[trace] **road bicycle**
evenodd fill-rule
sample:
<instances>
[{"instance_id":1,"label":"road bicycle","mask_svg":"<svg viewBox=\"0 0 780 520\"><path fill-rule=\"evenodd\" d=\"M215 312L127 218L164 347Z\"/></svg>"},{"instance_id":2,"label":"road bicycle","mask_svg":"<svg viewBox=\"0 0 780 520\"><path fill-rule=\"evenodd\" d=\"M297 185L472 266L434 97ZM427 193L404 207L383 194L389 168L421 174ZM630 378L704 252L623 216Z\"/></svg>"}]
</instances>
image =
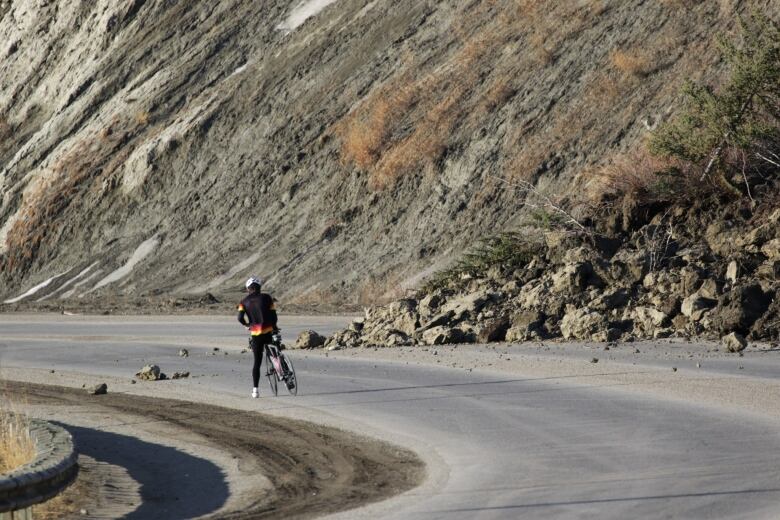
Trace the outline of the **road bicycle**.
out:
<instances>
[{"instance_id":1,"label":"road bicycle","mask_svg":"<svg viewBox=\"0 0 780 520\"><path fill-rule=\"evenodd\" d=\"M267 371L266 373L274 396L278 396L278 383L281 382L285 385L290 395L297 395L298 389L298 382L292 362L282 351L283 347L280 341L275 339L274 343L265 345L265 351Z\"/></svg>"}]
</instances>

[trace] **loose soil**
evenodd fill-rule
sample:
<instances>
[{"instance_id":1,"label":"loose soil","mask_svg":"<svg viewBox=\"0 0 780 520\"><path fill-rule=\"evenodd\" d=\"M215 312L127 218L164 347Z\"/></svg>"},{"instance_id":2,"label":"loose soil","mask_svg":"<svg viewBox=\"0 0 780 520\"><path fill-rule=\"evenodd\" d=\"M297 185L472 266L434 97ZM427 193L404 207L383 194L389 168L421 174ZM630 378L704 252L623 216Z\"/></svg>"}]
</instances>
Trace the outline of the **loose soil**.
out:
<instances>
[{"instance_id":1,"label":"loose soil","mask_svg":"<svg viewBox=\"0 0 780 520\"><path fill-rule=\"evenodd\" d=\"M286 518L308 518L350 509L387 498L413 488L421 483L424 475L424 464L411 452L390 445L335 429L295 420L268 416L261 414L190 402L125 395L91 396L70 388L4 381L5 391L9 399L33 405L80 407L94 411L136 416L147 421L164 422L213 441L236 458L261 470L272 483L272 489L261 491L255 499L240 509L217 514L212 518L231 519Z\"/></svg>"}]
</instances>

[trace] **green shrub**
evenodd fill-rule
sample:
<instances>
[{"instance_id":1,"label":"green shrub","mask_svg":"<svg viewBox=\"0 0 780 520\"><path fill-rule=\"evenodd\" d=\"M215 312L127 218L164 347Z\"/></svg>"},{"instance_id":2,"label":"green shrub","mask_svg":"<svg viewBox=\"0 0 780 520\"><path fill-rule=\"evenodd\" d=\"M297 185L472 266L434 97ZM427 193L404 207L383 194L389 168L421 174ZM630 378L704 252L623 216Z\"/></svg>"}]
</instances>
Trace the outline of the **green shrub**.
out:
<instances>
[{"instance_id":1,"label":"green shrub","mask_svg":"<svg viewBox=\"0 0 780 520\"><path fill-rule=\"evenodd\" d=\"M462 282L464 278L484 278L490 269L495 267L504 272L509 272L526 266L534 256L540 252L540 246L519 233L508 232L487 238L482 241L472 250L468 252L453 266L435 274L420 290L424 293L429 293L441 288L450 287L457 288Z\"/></svg>"},{"instance_id":2,"label":"green shrub","mask_svg":"<svg viewBox=\"0 0 780 520\"><path fill-rule=\"evenodd\" d=\"M716 175L719 183L734 191L734 186L725 178L738 171L747 180L747 174L760 174L764 179L767 168L777 175L780 150L780 28L776 22L755 11L748 19L740 18L740 37L738 42L720 39L721 52L730 69L730 76L717 92L711 87L688 82L683 90L685 100L683 110L675 119L659 128L650 141L650 151L659 156L680 160L692 166L689 172L702 178Z\"/></svg>"}]
</instances>

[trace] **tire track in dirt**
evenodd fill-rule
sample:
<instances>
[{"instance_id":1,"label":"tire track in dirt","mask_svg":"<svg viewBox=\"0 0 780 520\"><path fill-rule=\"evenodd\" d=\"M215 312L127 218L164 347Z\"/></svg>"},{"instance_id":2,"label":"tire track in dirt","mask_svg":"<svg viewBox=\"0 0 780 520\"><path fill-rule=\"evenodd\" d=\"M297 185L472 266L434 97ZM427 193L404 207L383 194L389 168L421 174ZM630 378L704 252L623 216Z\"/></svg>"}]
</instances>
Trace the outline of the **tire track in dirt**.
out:
<instances>
[{"instance_id":1,"label":"tire track in dirt","mask_svg":"<svg viewBox=\"0 0 780 520\"><path fill-rule=\"evenodd\" d=\"M156 421L197 434L240 460L244 469L263 473L272 482L272 489L264 490L237 509L216 513L211 518L236 520L278 518L308 518L350 509L385 499L413 488L421 483L424 475L424 465L412 452L381 442L332 428L306 422L198 403L121 394L94 396L70 388L5 381L3 386L8 398L32 405L40 404L84 407L90 409L133 416L144 422Z\"/></svg>"}]
</instances>

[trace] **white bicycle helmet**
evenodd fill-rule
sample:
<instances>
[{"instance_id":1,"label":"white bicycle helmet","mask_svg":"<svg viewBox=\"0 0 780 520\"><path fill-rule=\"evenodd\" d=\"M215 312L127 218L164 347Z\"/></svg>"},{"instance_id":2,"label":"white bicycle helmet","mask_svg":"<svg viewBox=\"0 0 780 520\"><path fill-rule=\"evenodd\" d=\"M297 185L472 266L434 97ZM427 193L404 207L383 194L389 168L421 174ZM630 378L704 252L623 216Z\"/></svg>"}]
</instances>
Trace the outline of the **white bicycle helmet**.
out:
<instances>
[{"instance_id":1,"label":"white bicycle helmet","mask_svg":"<svg viewBox=\"0 0 780 520\"><path fill-rule=\"evenodd\" d=\"M262 278L251 276L245 283L245 288L249 289L250 285L256 284L262 288L263 282Z\"/></svg>"}]
</instances>

